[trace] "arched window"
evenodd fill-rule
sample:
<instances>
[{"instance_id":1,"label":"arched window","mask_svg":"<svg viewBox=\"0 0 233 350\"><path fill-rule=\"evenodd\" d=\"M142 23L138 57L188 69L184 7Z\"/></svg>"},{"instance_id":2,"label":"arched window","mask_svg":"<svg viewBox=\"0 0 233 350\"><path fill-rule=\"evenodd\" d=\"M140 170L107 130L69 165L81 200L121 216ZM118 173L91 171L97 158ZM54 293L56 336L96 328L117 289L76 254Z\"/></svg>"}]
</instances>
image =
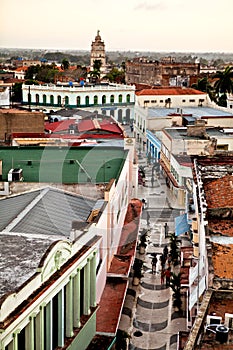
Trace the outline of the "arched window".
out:
<instances>
[{"instance_id":1,"label":"arched window","mask_svg":"<svg viewBox=\"0 0 233 350\"><path fill-rule=\"evenodd\" d=\"M118 120L121 124L123 122L122 115L122 109L119 109L118 112Z\"/></svg>"},{"instance_id":2,"label":"arched window","mask_svg":"<svg viewBox=\"0 0 233 350\"><path fill-rule=\"evenodd\" d=\"M102 97L102 104L106 104L106 96L104 94Z\"/></svg>"},{"instance_id":3,"label":"arched window","mask_svg":"<svg viewBox=\"0 0 233 350\"><path fill-rule=\"evenodd\" d=\"M65 106L68 106L69 104L69 97L67 96L65 96Z\"/></svg>"},{"instance_id":4,"label":"arched window","mask_svg":"<svg viewBox=\"0 0 233 350\"><path fill-rule=\"evenodd\" d=\"M53 105L54 105L54 96L52 95L50 95L50 104Z\"/></svg>"},{"instance_id":5,"label":"arched window","mask_svg":"<svg viewBox=\"0 0 233 350\"><path fill-rule=\"evenodd\" d=\"M39 102L39 94L36 94L36 103L38 106Z\"/></svg>"},{"instance_id":6,"label":"arched window","mask_svg":"<svg viewBox=\"0 0 233 350\"><path fill-rule=\"evenodd\" d=\"M120 94L118 98L119 103L122 103L122 94Z\"/></svg>"},{"instance_id":7,"label":"arched window","mask_svg":"<svg viewBox=\"0 0 233 350\"><path fill-rule=\"evenodd\" d=\"M44 93L43 95L43 104L46 105L47 101L46 95Z\"/></svg>"},{"instance_id":8,"label":"arched window","mask_svg":"<svg viewBox=\"0 0 233 350\"><path fill-rule=\"evenodd\" d=\"M62 99L61 101L61 96L59 95L58 94L57 101L58 106L61 106L62 101L61 103Z\"/></svg>"},{"instance_id":9,"label":"arched window","mask_svg":"<svg viewBox=\"0 0 233 350\"><path fill-rule=\"evenodd\" d=\"M112 110L110 111L110 115L114 117L114 112L116 111Z\"/></svg>"},{"instance_id":10,"label":"arched window","mask_svg":"<svg viewBox=\"0 0 233 350\"><path fill-rule=\"evenodd\" d=\"M110 103L114 103L114 95L111 95L110 98Z\"/></svg>"},{"instance_id":11,"label":"arched window","mask_svg":"<svg viewBox=\"0 0 233 350\"><path fill-rule=\"evenodd\" d=\"M130 103L130 94L127 94L126 98L126 102L129 103Z\"/></svg>"},{"instance_id":12,"label":"arched window","mask_svg":"<svg viewBox=\"0 0 233 350\"><path fill-rule=\"evenodd\" d=\"M80 106L81 104L81 97L79 96L77 96L76 102L77 106Z\"/></svg>"},{"instance_id":13,"label":"arched window","mask_svg":"<svg viewBox=\"0 0 233 350\"><path fill-rule=\"evenodd\" d=\"M86 96L85 99L85 105L88 106L89 106L89 96Z\"/></svg>"},{"instance_id":14,"label":"arched window","mask_svg":"<svg viewBox=\"0 0 233 350\"><path fill-rule=\"evenodd\" d=\"M94 105L97 105L98 103L98 96L96 94L94 97Z\"/></svg>"}]
</instances>

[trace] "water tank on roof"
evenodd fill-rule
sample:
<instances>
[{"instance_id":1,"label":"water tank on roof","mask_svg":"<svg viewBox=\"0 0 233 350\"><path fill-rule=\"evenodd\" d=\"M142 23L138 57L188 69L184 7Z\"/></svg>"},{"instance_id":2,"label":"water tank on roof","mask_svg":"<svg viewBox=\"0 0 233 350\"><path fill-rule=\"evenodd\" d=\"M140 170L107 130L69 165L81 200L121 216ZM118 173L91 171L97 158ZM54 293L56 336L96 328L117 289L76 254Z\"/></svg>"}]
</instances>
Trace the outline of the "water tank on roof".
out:
<instances>
[{"instance_id":1,"label":"water tank on roof","mask_svg":"<svg viewBox=\"0 0 233 350\"><path fill-rule=\"evenodd\" d=\"M218 341L222 344L227 342L228 338L229 328L223 325L220 325L216 327L216 341Z\"/></svg>"}]
</instances>

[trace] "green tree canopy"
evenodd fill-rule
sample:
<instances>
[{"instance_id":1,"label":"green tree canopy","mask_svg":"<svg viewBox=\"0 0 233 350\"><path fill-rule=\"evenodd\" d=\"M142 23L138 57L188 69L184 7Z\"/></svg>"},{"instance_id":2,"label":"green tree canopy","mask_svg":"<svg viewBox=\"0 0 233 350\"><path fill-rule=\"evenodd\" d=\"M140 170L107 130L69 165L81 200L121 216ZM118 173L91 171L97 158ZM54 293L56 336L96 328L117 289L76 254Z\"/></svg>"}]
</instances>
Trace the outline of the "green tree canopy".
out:
<instances>
[{"instance_id":1,"label":"green tree canopy","mask_svg":"<svg viewBox=\"0 0 233 350\"><path fill-rule=\"evenodd\" d=\"M220 94L228 93L232 93L233 91L233 66L227 66L224 71L217 71L216 74L212 77L217 78L217 79L214 85L216 92Z\"/></svg>"},{"instance_id":2,"label":"green tree canopy","mask_svg":"<svg viewBox=\"0 0 233 350\"><path fill-rule=\"evenodd\" d=\"M100 69L102 65L102 61L98 59L96 59L95 61L94 59L93 66L93 70L101 71L100 70Z\"/></svg>"},{"instance_id":3,"label":"green tree canopy","mask_svg":"<svg viewBox=\"0 0 233 350\"><path fill-rule=\"evenodd\" d=\"M125 83L125 76L124 71L120 70L116 68L112 68L111 70L105 77L111 82L121 83Z\"/></svg>"},{"instance_id":4,"label":"green tree canopy","mask_svg":"<svg viewBox=\"0 0 233 350\"><path fill-rule=\"evenodd\" d=\"M64 70L68 70L70 65L70 64L67 58L64 58L62 61L62 67Z\"/></svg>"}]
</instances>

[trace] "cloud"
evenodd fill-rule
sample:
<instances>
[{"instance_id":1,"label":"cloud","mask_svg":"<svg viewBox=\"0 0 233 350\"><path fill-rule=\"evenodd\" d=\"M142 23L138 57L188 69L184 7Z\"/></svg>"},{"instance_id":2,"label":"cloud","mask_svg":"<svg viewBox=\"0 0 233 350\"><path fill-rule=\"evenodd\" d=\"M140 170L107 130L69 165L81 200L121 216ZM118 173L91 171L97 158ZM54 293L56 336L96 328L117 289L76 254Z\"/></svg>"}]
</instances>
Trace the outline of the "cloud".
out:
<instances>
[{"instance_id":1,"label":"cloud","mask_svg":"<svg viewBox=\"0 0 233 350\"><path fill-rule=\"evenodd\" d=\"M164 10L165 8L164 4L161 2L160 2L153 4L149 4L149 3L145 1L146 2L140 3L133 9L136 10L140 10L151 11L160 10Z\"/></svg>"}]
</instances>

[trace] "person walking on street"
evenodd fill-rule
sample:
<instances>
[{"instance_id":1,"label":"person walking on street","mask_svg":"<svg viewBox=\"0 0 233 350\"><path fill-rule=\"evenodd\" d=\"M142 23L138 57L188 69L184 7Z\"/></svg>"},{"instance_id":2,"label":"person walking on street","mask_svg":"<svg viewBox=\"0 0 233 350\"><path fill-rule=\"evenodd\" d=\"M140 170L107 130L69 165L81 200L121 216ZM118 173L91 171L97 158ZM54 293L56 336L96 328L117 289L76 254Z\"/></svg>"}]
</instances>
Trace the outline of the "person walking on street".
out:
<instances>
[{"instance_id":1,"label":"person walking on street","mask_svg":"<svg viewBox=\"0 0 233 350\"><path fill-rule=\"evenodd\" d=\"M156 274L156 270L157 260L157 256L155 255L152 260L151 265L152 263L152 274Z\"/></svg>"},{"instance_id":2,"label":"person walking on street","mask_svg":"<svg viewBox=\"0 0 233 350\"><path fill-rule=\"evenodd\" d=\"M148 211L147 212L147 226L149 226L150 222L150 215Z\"/></svg>"},{"instance_id":3,"label":"person walking on street","mask_svg":"<svg viewBox=\"0 0 233 350\"><path fill-rule=\"evenodd\" d=\"M165 272L166 283L166 287L169 287L170 285L171 271L171 269L172 268L168 267Z\"/></svg>"},{"instance_id":4,"label":"person walking on street","mask_svg":"<svg viewBox=\"0 0 233 350\"><path fill-rule=\"evenodd\" d=\"M168 249L166 244L163 250L163 254L166 260L167 260L168 254Z\"/></svg>"},{"instance_id":5,"label":"person walking on street","mask_svg":"<svg viewBox=\"0 0 233 350\"><path fill-rule=\"evenodd\" d=\"M164 269L165 269L165 266L166 260L163 254L161 254L160 258L161 268Z\"/></svg>"},{"instance_id":6,"label":"person walking on street","mask_svg":"<svg viewBox=\"0 0 233 350\"><path fill-rule=\"evenodd\" d=\"M167 261L168 267L171 267L172 257L171 259L171 254L169 254L167 258Z\"/></svg>"},{"instance_id":7,"label":"person walking on street","mask_svg":"<svg viewBox=\"0 0 233 350\"><path fill-rule=\"evenodd\" d=\"M154 186L154 177L152 175L151 180L151 184L153 188Z\"/></svg>"},{"instance_id":8,"label":"person walking on street","mask_svg":"<svg viewBox=\"0 0 233 350\"><path fill-rule=\"evenodd\" d=\"M169 228L167 223L165 221L164 228L165 238L169 237L168 236L168 232Z\"/></svg>"},{"instance_id":9,"label":"person walking on street","mask_svg":"<svg viewBox=\"0 0 233 350\"><path fill-rule=\"evenodd\" d=\"M161 271L161 285L165 284L164 283L165 272L163 268Z\"/></svg>"}]
</instances>

